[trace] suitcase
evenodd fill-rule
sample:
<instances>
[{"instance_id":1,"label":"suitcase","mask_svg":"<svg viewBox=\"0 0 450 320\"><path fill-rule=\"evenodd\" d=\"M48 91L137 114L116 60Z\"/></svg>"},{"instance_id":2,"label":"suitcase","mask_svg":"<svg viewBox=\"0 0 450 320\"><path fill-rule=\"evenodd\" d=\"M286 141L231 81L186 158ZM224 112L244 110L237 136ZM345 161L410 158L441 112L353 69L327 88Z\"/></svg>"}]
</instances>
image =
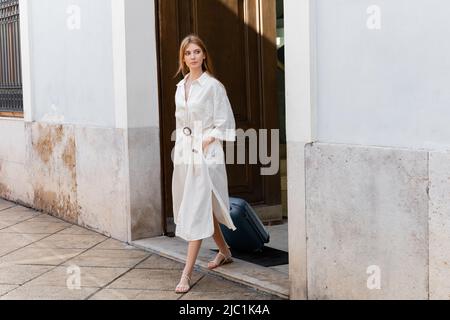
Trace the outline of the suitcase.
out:
<instances>
[{"instance_id":1,"label":"suitcase","mask_svg":"<svg viewBox=\"0 0 450 320\"><path fill-rule=\"evenodd\" d=\"M233 222L237 230L233 231L225 226L221 225L221 229L225 239L230 248L242 252L254 252L261 251L265 244L270 241L270 235L251 206L243 199L230 197L230 214Z\"/></svg>"}]
</instances>

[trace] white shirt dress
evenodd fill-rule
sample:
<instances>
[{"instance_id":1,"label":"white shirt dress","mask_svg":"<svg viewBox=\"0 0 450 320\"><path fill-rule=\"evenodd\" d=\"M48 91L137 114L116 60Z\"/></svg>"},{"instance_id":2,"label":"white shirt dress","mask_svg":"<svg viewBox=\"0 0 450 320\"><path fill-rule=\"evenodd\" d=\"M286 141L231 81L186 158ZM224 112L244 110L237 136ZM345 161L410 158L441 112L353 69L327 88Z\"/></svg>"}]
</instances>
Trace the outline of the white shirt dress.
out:
<instances>
[{"instance_id":1,"label":"white shirt dress","mask_svg":"<svg viewBox=\"0 0 450 320\"><path fill-rule=\"evenodd\" d=\"M228 187L223 141L235 141L235 120L225 88L219 81L205 71L198 79L192 82L186 103L185 86L186 77L178 83L175 97L176 107L176 141L173 155L174 167L172 182L173 210L176 227L176 236L188 241L200 240L211 237L214 233L213 212L219 222L232 230L236 229L230 216ZM217 139L202 153L202 141L210 137Z\"/></svg>"}]
</instances>

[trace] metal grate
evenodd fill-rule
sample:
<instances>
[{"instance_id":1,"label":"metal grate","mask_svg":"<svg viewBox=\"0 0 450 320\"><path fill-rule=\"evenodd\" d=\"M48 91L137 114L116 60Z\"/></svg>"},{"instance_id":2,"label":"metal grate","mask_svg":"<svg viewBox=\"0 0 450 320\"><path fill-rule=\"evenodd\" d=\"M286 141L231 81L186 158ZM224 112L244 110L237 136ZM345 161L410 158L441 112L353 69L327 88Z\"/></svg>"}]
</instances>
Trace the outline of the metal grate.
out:
<instances>
[{"instance_id":1,"label":"metal grate","mask_svg":"<svg viewBox=\"0 0 450 320\"><path fill-rule=\"evenodd\" d=\"M15 112L23 112L22 84L21 68L20 45L19 9L19 0L0 0L0 111Z\"/></svg>"}]
</instances>

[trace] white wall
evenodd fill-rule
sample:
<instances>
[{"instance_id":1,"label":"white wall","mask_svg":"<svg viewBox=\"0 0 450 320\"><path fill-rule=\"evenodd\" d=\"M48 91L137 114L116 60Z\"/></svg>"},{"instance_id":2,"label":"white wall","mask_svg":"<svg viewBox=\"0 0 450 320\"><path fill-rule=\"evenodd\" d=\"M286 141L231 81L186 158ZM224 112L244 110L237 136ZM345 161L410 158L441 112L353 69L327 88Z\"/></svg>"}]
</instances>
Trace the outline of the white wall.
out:
<instances>
[{"instance_id":1,"label":"white wall","mask_svg":"<svg viewBox=\"0 0 450 320\"><path fill-rule=\"evenodd\" d=\"M311 27L315 21L311 21L310 13L312 9L310 4L310 0L284 0L285 41L286 45L285 54L286 76L286 133L288 142L299 142L308 143L313 140L315 134L313 100L314 85L313 80L315 76L313 68L313 55L311 51L314 47L312 41L312 37L313 31Z\"/></svg>"},{"instance_id":2,"label":"white wall","mask_svg":"<svg viewBox=\"0 0 450 320\"><path fill-rule=\"evenodd\" d=\"M449 88L450 80L450 21L449 17L450 1L444 0L318 0L316 13L317 25L317 76L318 80L317 121L317 139L323 142L438 149L450 149L450 92ZM368 15L366 11L370 5L378 5L381 10L381 30L369 30L367 26Z\"/></svg>"},{"instance_id":3,"label":"white wall","mask_svg":"<svg viewBox=\"0 0 450 320\"><path fill-rule=\"evenodd\" d=\"M112 25L111 0L41 0L28 2L30 48L31 78L33 85L31 95L31 103L33 111L33 120L38 121L77 124L107 127L115 127L115 116L113 74ZM77 26L77 8L79 8L79 30ZM72 6L76 6L74 11L67 11ZM75 30L68 27L75 26Z\"/></svg>"},{"instance_id":4,"label":"white wall","mask_svg":"<svg viewBox=\"0 0 450 320\"><path fill-rule=\"evenodd\" d=\"M128 128L159 127L158 87L157 52L155 26L156 28L155 15L155 7L154 0L127 0L125 8L126 30L126 58L127 68Z\"/></svg>"}]
</instances>

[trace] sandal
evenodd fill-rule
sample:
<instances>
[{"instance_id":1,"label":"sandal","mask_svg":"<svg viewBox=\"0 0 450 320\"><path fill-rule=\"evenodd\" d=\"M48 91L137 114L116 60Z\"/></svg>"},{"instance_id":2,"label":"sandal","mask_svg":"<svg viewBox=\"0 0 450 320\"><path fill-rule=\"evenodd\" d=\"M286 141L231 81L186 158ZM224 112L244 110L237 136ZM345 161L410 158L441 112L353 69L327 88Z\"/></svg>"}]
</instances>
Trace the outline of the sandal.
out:
<instances>
[{"instance_id":1,"label":"sandal","mask_svg":"<svg viewBox=\"0 0 450 320\"><path fill-rule=\"evenodd\" d=\"M219 251L214 260L209 262L208 265L208 269L210 269L211 270L223 265L228 264L233 262L232 256L230 252L229 256L222 253Z\"/></svg>"},{"instance_id":2,"label":"sandal","mask_svg":"<svg viewBox=\"0 0 450 320\"><path fill-rule=\"evenodd\" d=\"M190 286L191 278L186 274L182 274L181 279L175 290L175 293L179 294L183 294L188 292L191 288ZM187 280L187 285L182 285L181 283L183 279Z\"/></svg>"}]
</instances>

